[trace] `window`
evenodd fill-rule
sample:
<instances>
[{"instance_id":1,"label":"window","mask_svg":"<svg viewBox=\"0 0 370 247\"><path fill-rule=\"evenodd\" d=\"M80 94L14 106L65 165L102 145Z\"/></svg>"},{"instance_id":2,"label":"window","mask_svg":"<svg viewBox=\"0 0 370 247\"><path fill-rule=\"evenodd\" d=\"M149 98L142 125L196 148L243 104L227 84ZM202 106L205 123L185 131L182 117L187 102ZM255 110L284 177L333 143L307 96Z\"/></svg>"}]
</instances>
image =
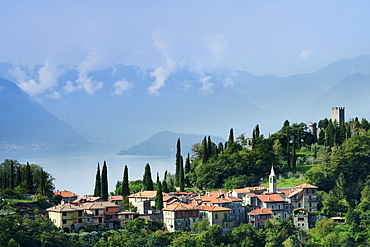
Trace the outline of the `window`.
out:
<instances>
[{"instance_id":1,"label":"window","mask_svg":"<svg viewBox=\"0 0 370 247\"><path fill-rule=\"evenodd\" d=\"M99 215L99 210L97 209L96 208L95 213L96 216Z\"/></svg>"},{"instance_id":2,"label":"window","mask_svg":"<svg viewBox=\"0 0 370 247\"><path fill-rule=\"evenodd\" d=\"M67 212L62 212L62 216L67 216Z\"/></svg>"},{"instance_id":3,"label":"window","mask_svg":"<svg viewBox=\"0 0 370 247\"><path fill-rule=\"evenodd\" d=\"M63 224L67 224L67 220L63 220L63 222L62 220Z\"/></svg>"},{"instance_id":4,"label":"window","mask_svg":"<svg viewBox=\"0 0 370 247\"><path fill-rule=\"evenodd\" d=\"M298 203L298 208L300 208L301 207L301 203Z\"/></svg>"},{"instance_id":5,"label":"window","mask_svg":"<svg viewBox=\"0 0 370 247\"><path fill-rule=\"evenodd\" d=\"M215 214L215 218L217 221L218 218L218 214Z\"/></svg>"},{"instance_id":6,"label":"window","mask_svg":"<svg viewBox=\"0 0 370 247\"><path fill-rule=\"evenodd\" d=\"M102 219L103 218L99 217L99 223L102 223Z\"/></svg>"},{"instance_id":7,"label":"window","mask_svg":"<svg viewBox=\"0 0 370 247\"><path fill-rule=\"evenodd\" d=\"M227 213L225 213L224 216L224 220L228 220Z\"/></svg>"},{"instance_id":8,"label":"window","mask_svg":"<svg viewBox=\"0 0 370 247\"><path fill-rule=\"evenodd\" d=\"M82 217L82 211L78 211L78 217Z\"/></svg>"},{"instance_id":9,"label":"window","mask_svg":"<svg viewBox=\"0 0 370 247\"><path fill-rule=\"evenodd\" d=\"M78 223L82 223L82 219L78 219Z\"/></svg>"}]
</instances>

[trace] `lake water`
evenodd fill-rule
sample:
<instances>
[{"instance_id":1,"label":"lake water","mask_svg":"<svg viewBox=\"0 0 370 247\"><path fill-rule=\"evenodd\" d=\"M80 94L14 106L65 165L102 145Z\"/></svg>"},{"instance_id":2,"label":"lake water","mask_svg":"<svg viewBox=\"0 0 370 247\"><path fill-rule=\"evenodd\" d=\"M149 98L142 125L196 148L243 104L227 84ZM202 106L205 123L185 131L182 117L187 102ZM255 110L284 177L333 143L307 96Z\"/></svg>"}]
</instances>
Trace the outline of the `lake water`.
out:
<instances>
[{"instance_id":1,"label":"lake water","mask_svg":"<svg viewBox=\"0 0 370 247\"><path fill-rule=\"evenodd\" d=\"M0 152L0 163L7 159L13 159L18 160L22 165L27 163L40 165L42 167L55 178L54 184L57 190L69 190L79 195L92 195L94 188L97 165L99 162L101 170L104 161L106 161L108 172L109 191L114 191L117 180L122 180L124 166L127 165L129 170L129 181L141 179L144 172L145 164L150 163L153 181L156 181L156 175L158 171L160 175L160 179L163 179L163 175L166 169L173 174L175 163L175 157L142 156L136 155L116 155L115 150L107 150L107 148L100 148L96 146L89 146L89 147L77 150L65 152Z\"/></svg>"}]
</instances>

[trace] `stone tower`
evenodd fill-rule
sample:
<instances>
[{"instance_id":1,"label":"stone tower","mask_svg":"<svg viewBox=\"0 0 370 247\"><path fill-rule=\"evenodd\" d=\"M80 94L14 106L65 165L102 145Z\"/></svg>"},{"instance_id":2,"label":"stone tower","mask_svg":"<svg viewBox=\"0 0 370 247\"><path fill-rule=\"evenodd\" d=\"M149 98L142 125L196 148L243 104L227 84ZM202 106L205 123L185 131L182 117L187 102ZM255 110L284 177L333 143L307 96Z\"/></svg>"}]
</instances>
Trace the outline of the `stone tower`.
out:
<instances>
[{"instance_id":1,"label":"stone tower","mask_svg":"<svg viewBox=\"0 0 370 247\"><path fill-rule=\"evenodd\" d=\"M345 122L345 108L343 107L332 107L332 116L331 120L334 124L335 120L339 126L340 124Z\"/></svg>"},{"instance_id":2,"label":"stone tower","mask_svg":"<svg viewBox=\"0 0 370 247\"><path fill-rule=\"evenodd\" d=\"M274 170L272 165L271 170L269 177L269 193L277 193L276 187L277 188L276 180L276 176Z\"/></svg>"},{"instance_id":3,"label":"stone tower","mask_svg":"<svg viewBox=\"0 0 370 247\"><path fill-rule=\"evenodd\" d=\"M317 140L317 133L318 135L317 131L318 133L317 128L317 123L315 122L309 122L308 124L308 128L310 132L314 137L315 140Z\"/></svg>"}]
</instances>

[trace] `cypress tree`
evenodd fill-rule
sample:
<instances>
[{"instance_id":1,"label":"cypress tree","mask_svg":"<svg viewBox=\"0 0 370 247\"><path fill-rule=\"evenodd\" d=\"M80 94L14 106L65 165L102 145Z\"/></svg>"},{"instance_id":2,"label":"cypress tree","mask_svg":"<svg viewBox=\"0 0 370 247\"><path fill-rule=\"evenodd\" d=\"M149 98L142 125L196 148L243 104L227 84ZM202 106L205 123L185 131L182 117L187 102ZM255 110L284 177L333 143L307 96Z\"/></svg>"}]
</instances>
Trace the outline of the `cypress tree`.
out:
<instances>
[{"instance_id":1,"label":"cypress tree","mask_svg":"<svg viewBox=\"0 0 370 247\"><path fill-rule=\"evenodd\" d=\"M229 137L228 141L233 142L234 142L234 137L233 128L231 128L229 133Z\"/></svg>"},{"instance_id":2,"label":"cypress tree","mask_svg":"<svg viewBox=\"0 0 370 247\"><path fill-rule=\"evenodd\" d=\"M21 186L22 180L22 175L21 168L19 165L16 170L16 180L15 187L19 186L20 184Z\"/></svg>"},{"instance_id":3,"label":"cypress tree","mask_svg":"<svg viewBox=\"0 0 370 247\"><path fill-rule=\"evenodd\" d=\"M122 185L122 196L126 196L130 195L129 184L128 173L128 169L127 165L125 165L124 172L123 180Z\"/></svg>"},{"instance_id":4,"label":"cypress tree","mask_svg":"<svg viewBox=\"0 0 370 247\"><path fill-rule=\"evenodd\" d=\"M205 163L207 162L209 157L208 155L207 140L205 136L202 142L202 151L203 153L202 158L202 162Z\"/></svg>"},{"instance_id":5,"label":"cypress tree","mask_svg":"<svg viewBox=\"0 0 370 247\"><path fill-rule=\"evenodd\" d=\"M188 155L186 159L184 170L185 171L185 175L189 174L190 172L190 167L191 169L190 165L191 167L190 159L190 155L188 152Z\"/></svg>"},{"instance_id":6,"label":"cypress tree","mask_svg":"<svg viewBox=\"0 0 370 247\"><path fill-rule=\"evenodd\" d=\"M163 206L163 199L162 186L160 181L158 181L157 190L157 192L155 198L155 206L157 210L162 210Z\"/></svg>"},{"instance_id":7,"label":"cypress tree","mask_svg":"<svg viewBox=\"0 0 370 247\"><path fill-rule=\"evenodd\" d=\"M147 163L145 167L145 171L143 177L143 189L146 190L153 191L154 189L153 182L151 174L151 171L149 163Z\"/></svg>"},{"instance_id":8,"label":"cypress tree","mask_svg":"<svg viewBox=\"0 0 370 247\"><path fill-rule=\"evenodd\" d=\"M101 188L102 188L101 184L101 180L100 169L99 163L98 163L96 176L94 192L94 196L97 197L102 197Z\"/></svg>"},{"instance_id":9,"label":"cypress tree","mask_svg":"<svg viewBox=\"0 0 370 247\"><path fill-rule=\"evenodd\" d=\"M212 147L212 143L210 135L209 137L208 135L207 148L208 157L212 156L213 152Z\"/></svg>"},{"instance_id":10,"label":"cypress tree","mask_svg":"<svg viewBox=\"0 0 370 247\"><path fill-rule=\"evenodd\" d=\"M179 179L179 183L180 191L184 191L184 184L185 186L184 181L185 183L184 179L185 181L184 176L184 170L183 161L183 157L181 156L180 172Z\"/></svg>"},{"instance_id":11,"label":"cypress tree","mask_svg":"<svg viewBox=\"0 0 370 247\"><path fill-rule=\"evenodd\" d=\"M40 176L40 183L39 188L40 192L42 195L46 195L45 185L46 183L46 174L42 168L41 167Z\"/></svg>"},{"instance_id":12,"label":"cypress tree","mask_svg":"<svg viewBox=\"0 0 370 247\"><path fill-rule=\"evenodd\" d=\"M108 182L107 167L106 162L105 160L102 168L101 185L101 192L102 196L101 196L104 201L108 200Z\"/></svg>"},{"instance_id":13,"label":"cypress tree","mask_svg":"<svg viewBox=\"0 0 370 247\"><path fill-rule=\"evenodd\" d=\"M179 178L180 174L180 164L181 160L180 162L181 156L181 146L180 139L179 137L177 141L176 156L176 162L175 167L176 165L175 169L176 167L175 176L175 184L177 185L179 184L180 176Z\"/></svg>"},{"instance_id":14,"label":"cypress tree","mask_svg":"<svg viewBox=\"0 0 370 247\"><path fill-rule=\"evenodd\" d=\"M14 189L15 176L14 175L14 165L13 160L10 160L10 188L13 189Z\"/></svg>"},{"instance_id":15,"label":"cypress tree","mask_svg":"<svg viewBox=\"0 0 370 247\"><path fill-rule=\"evenodd\" d=\"M163 180L162 184L163 192L168 193L170 192L168 187L166 179L163 179Z\"/></svg>"},{"instance_id":16,"label":"cypress tree","mask_svg":"<svg viewBox=\"0 0 370 247\"><path fill-rule=\"evenodd\" d=\"M26 170L25 178L26 182L26 188L27 192L32 194L33 192L33 179L31 169L29 164L27 161Z\"/></svg>"},{"instance_id":17,"label":"cypress tree","mask_svg":"<svg viewBox=\"0 0 370 247\"><path fill-rule=\"evenodd\" d=\"M224 148L224 147L222 142L219 142L218 147L218 152L219 154L223 152Z\"/></svg>"}]
</instances>

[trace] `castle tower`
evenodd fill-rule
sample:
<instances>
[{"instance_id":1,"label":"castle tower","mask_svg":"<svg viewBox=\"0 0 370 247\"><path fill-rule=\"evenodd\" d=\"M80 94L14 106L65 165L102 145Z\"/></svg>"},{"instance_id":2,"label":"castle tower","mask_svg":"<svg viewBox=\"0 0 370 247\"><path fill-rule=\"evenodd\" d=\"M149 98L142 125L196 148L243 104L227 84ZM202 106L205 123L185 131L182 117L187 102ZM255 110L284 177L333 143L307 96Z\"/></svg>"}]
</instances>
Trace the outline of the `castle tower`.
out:
<instances>
[{"instance_id":1,"label":"castle tower","mask_svg":"<svg viewBox=\"0 0 370 247\"><path fill-rule=\"evenodd\" d=\"M344 112L345 108L343 107L332 107L332 116L331 120L334 124L335 120L339 126L340 124L345 122L345 116Z\"/></svg>"},{"instance_id":2,"label":"castle tower","mask_svg":"<svg viewBox=\"0 0 370 247\"><path fill-rule=\"evenodd\" d=\"M310 132L314 137L315 140L317 140L317 123L315 122L309 122L308 124L308 128Z\"/></svg>"},{"instance_id":3,"label":"castle tower","mask_svg":"<svg viewBox=\"0 0 370 247\"><path fill-rule=\"evenodd\" d=\"M272 165L271 170L269 177L269 192L272 193L277 193L276 189L277 187L276 180L276 176L274 170Z\"/></svg>"}]
</instances>

